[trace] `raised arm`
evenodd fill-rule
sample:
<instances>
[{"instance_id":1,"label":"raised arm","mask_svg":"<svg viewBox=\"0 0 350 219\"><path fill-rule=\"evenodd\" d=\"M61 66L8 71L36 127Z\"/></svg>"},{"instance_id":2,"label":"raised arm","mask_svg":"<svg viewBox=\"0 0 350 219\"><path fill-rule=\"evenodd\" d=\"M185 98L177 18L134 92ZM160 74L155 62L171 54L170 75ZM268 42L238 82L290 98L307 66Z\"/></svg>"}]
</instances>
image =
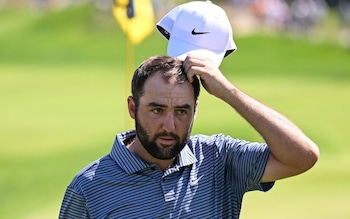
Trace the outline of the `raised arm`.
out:
<instances>
[{"instance_id":1,"label":"raised arm","mask_svg":"<svg viewBox=\"0 0 350 219\"><path fill-rule=\"evenodd\" d=\"M200 77L203 87L211 94L221 99L231 106L257 130L267 143L271 153L261 181L268 182L296 175L304 172L311 168L317 162L319 155L319 150L316 144L312 141L294 124L284 116L276 111L256 100L242 91L230 82L210 60L190 53L183 63L190 82L195 74Z\"/></svg>"}]
</instances>

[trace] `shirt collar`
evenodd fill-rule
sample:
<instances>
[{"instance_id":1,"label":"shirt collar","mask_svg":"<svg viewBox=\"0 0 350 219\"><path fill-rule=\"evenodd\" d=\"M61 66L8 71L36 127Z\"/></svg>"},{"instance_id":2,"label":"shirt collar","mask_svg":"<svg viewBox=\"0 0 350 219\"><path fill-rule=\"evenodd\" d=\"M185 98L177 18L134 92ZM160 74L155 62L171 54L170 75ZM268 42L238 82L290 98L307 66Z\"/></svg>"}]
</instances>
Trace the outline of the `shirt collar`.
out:
<instances>
[{"instance_id":1,"label":"shirt collar","mask_svg":"<svg viewBox=\"0 0 350 219\"><path fill-rule=\"evenodd\" d=\"M177 159L177 165L179 165L181 167L192 165L193 163L197 162L197 159L187 144L186 144L184 148L181 150Z\"/></svg>"},{"instance_id":2,"label":"shirt collar","mask_svg":"<svg viewBox=\"0 0 350 219\"><path fill-rule=\"evenodd\" d=\"M150 165L141 160L140 158L128 150L124 142L130 138L134 138L136 134L136 130L131 130L129 131L123 132L117 135L110 153L111 158L124 170L129 174L133 174L144 169L148 168ZM196 157L190 149L187 144L181 152L180 152L175 165L179 168L191 165L197 161Z\"/></svg>"}]
</instances>

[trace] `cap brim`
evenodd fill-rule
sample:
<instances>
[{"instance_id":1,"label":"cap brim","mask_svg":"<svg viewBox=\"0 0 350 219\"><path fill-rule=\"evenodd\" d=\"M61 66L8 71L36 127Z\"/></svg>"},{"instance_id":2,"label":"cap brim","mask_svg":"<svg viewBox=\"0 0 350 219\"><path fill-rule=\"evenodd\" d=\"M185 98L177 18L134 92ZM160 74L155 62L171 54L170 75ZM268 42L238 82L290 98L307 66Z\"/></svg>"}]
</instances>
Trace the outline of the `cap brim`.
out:
<instances>
[{"instance_id":1,"label":"cap brim","mask_svg":"<svg viewBox=\"0 0 350 219\"><path fill-rule=\"evenodd\" d=\"M208 50L201 47L196 46L192 44L190 44L171 35L168 44L167 52L169 56L171 56L179 58L183 60L187 57L188 53L196 53L204 57L211 59L216 66L219 67L225 55L225 50L224 52Z\"/></svg>"}]
</instances>

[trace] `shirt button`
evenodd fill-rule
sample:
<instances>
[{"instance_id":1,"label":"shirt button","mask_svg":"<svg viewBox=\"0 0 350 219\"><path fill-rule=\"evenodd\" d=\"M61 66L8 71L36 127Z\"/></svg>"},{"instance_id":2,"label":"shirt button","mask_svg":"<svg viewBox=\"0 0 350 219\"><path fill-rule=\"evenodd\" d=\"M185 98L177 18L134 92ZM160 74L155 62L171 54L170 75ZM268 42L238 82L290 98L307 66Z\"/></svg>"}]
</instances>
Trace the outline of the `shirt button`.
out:
<instances>
[{"instance_id":1,"label":"shirt button","mask_svg":"<svg viewBox=\"0 0 350 219\"><path fill-rule=\"evenodd\" d=\"M154 171L155 171L155 167L151 167L151 170Z\"/></svg>"}]
</instances>

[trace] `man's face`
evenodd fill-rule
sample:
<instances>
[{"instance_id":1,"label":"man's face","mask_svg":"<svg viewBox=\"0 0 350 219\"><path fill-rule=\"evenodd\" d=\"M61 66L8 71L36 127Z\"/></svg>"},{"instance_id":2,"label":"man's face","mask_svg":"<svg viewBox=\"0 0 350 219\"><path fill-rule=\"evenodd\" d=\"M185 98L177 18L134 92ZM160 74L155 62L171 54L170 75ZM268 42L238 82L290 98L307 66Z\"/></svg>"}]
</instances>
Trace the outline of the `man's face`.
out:
<instances>
[{"instance_id":1,"label":"man's face","mask_svg":"<svg viewBox=\"0 0 350 219\"><path fill-rule=\"evenodd\" d=\"M176 157L186 144L192 128L195 112L196 105L194 101L194 93L192 85L188 82L178 84L174 81L166 82L161 78L160 74L155 74L146 81L144 89L144 94L140 99L138 108L135 113L135 121L137 137L147 152L155 158L164 160Z\"/></svg>"}]
</instances>

